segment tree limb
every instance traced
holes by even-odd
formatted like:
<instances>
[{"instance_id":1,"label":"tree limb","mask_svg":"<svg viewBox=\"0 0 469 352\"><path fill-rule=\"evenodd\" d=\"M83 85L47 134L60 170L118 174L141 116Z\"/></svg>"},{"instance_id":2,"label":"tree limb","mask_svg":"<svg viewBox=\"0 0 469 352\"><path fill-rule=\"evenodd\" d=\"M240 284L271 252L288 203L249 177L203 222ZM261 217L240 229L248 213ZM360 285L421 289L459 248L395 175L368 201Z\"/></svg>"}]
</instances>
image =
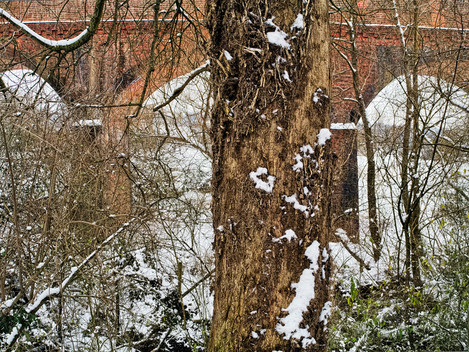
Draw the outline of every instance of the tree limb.
<instances>
[{"instance_id":1,"label":"tree limb","mask_svg":"<svg viewBox=\"0 0 469 352\"><path fill-rule=\"evenodd\" d=\"M185 82L180 86L174 90L172 95L164 102L153 108L153 111L157 111L168 105L178 97L184 90L188 84L200 74L209 70L209 63L206 63L198 68L191 72Z\"/></svg>"},{"instance_id":2,"label":"tree limb","mask_svg":"<svg viewBox=\"0 0 469 352\"><path fill-rule=\"evenodd\" d=\"M41 292L32 303L28 304L25 308L26 313L33 314L37 312L42 305L51 299L60 295L73 281L82 268L86 266L101 250L131 224L138 218L134 217L130 221L123 224L119 229L109 236L82 262L76 267L72 268L71 272L67 278L57 287L49 287ZM13 330L8 340L8 349L15 343L23 328L20 323ZM22 293L19 293L15 298L4 303L0 308L0 309L11 308L19 301L18 296Z\"/></svg>"},{"instance_id":3,"label":"tree limb","mask_svg":"<svg viewBox=\"0 0 469 352\"><path fill-rule=\"evenodd\" d=\"M98 28L103 14L104 8L105 0L96 0L94 11L89 23L89 26L85 29L77 36L71 39L57 40L50 40L40 35L24 23L13 16L5 10L0 8L0 17L4 18L9 22L20 29L24 33L33 39L41 45L55 52L61 51L70 52L80 47L88 42L93 36Z\"/></svg>"}]
</instances>

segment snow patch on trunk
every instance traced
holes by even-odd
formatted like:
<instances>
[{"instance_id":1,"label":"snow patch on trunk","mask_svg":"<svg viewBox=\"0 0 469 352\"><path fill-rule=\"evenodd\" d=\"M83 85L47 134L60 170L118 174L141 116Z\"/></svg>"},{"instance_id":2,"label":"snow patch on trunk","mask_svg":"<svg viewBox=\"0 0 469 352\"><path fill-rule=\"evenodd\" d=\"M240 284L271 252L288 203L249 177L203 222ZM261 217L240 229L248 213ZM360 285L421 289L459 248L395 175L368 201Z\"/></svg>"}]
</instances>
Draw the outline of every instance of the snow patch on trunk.
<instances>
[{"instance_id":1,"label":"snow patch on trunk","mask_svg":"<svg viewBox=\"0 0 469 352\"><path fill-rule=\"evenodd\" d=\"M318 140L318 145L323 146L326 144L327 140L329 140L330 139L332 134L331 133L329 129L325 128L322 128L317 136Z\"/></svg>"},{"instance_id":2,"label":"snow patch on trunk","mask_svg":"<svg viewBox=\"0 0 469 352\"><path fill-rule=\"evenodd\" d=\"M272 241L275 242L279 242L281 243L283 239L287 239L289 243L290 242L295 239L297 239L297 235L296 234L292 229L289 229L285 231L285 235L282 236L278 238L273 238Z\"/></svg>"},{"instance_id":3,"label":"snow patch on trunk","mask_svg":"<svg viewBox=\"0 0 469 352\"><path fill-rule=\"evenodd\" d=\"M275 31L266 33L267 38L268 42L277 46L279 46L283 48L290 49L290 45L287 40L288 34L287 34L278 26L273 22L274 18L273 16L270 20L269 18L265 23L266 25L271 26L275 28Z\"/></svg>"},{"instance_id":4,"label":"snow patch on trunk","mask_svg":"<svg viewBox=\"0 0 469 352\"><path fill-rule=\"evenodd\" d=\"M309 325L304 328L300 328L300 325L303 320L303 313L307 311L311 301L315 298L315 274L319 268L320 244L318 241L314 241L306 250L305 255L310 261L311 263L309 268L303 270L303 272L298 283L291 284L293 289L294 287L296 294L288 308L284 309L289 313L286 317L280 319L280 323L276 327L277 332L280 334L285 334L284 339L289 340L290 338L301 340L303 349L311 345L316 343L315 339L309 334Z\"/></svg>"},{"instance_id":5,"label":"snow patch on trunk","mask_svg":"<svg viewBox=\"0 0 469 352\"><path fill-rule=\"evenodd\" d=\"M300 29L298 30L304 29L304 19L302 13L298 14L294 22L291 27L291 31L293 31L295 29Z\"/></svg>"},{"instance_id":6,"label":"snow patch on trunk","mask_svg":"<svg viewBox=\"0 0 469 352\"><path fill-rule=\"evenodd\" d=\"M267 176L267 182L260 179L260 176L268 174L268 170L266 168L260 167L255 171L251 172L250 173L249 175L251 179L255 184L255 188L263 190L268 193L272 193L274 186L274 185L276 178L273 176Z\"/></svg>"}]
</instances>

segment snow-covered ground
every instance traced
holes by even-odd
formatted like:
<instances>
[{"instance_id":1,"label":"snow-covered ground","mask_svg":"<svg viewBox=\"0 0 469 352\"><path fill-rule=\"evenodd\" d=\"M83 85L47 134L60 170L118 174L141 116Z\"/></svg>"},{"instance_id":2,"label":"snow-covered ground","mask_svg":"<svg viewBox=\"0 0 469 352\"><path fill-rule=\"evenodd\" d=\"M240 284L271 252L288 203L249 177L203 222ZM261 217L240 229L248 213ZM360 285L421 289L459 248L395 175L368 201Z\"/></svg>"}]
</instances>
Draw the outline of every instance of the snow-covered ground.
<instances>
[{"instance_id":1,"label":"snow-covered ground","mask_svg":"<svg viewBox=\"0 0 469 352\"><path fill-rule=\"evenodd\" d=\"M186 83L190 74L175 79L152 94L145 102L145 110L132 139L132 154L130 159L136 173L143 178L136 183L134 202L137 207L145 207L152 202L151 214L143 226L134 229L103 252L100 274L124 293L119 296L119 329L129 341L116 343L106 332L105 319L95 319L105 298L99 290L103 282L95 282L88 301L81 296L83 282L79 281L68 288L70 299L64 306L65 313L75 318L65 323L67 331L62 341L70 350L82 350L86 345L102 351L135 351L134 346L140 342L170 340L175 344L200 343L206 337L204 328L211 317L212 303L208 277L213 268L212 251L213 228L211 223L209 186L211 175L210 148L206 132L209 122L207 111L211 103L208 94L207 72L189 81L181 95L157 111L152 110L166 101ZM373 262L367 225L366 174L367 162L361 147L358 156L359 182L360 245L349 243L345 231L336 231L354 252L370 265L370 270L361 267L341 243L331 243L332 256L338 269L338 280L349 281L350 276L356 278L361 284L374 283L384 280L396 264L404 246L399 211L401 154L399 146L405 114L405 97L402 78L398 78L383 89L367 108L367 115L379 142L376 153L379 224L383 239L383 253L378 263ZM456 140L466 124L469 100L459 88L429 77L421 77L422 107L420 122L425 136L430 143L441 127L443 138ZM443 202L443 181L468 167L464 159L447 162L442 155L433 160L423 153L418 168L411 176L426 182L429 186L421 199L422 219L421 223L425 246L430 247L442 241L438 228L439 211ZM2 79L9 90L23 102L46 114L53 123L65 114L66 107L56 92L38 76L27 70L12 70L2 74ZM30 331L36 336L53 345L57 326L53 304L44 304L37 313L40 326ZM290 315L281 322L280 331L291 335L304 333L290 329L289 318L301 319L302 311L295 308L293 304L288 309ZM274 178L259 182L259 177L268 171L259 169L250 176L256 185L268 191L273 187ZM306 269L305 283L315 270L316 254L311 256L312 267ZM148 193L148 200L139 198L139 187ZM300 279L299 285L307 298L310 293ZM2 337L5 342L15 334L15 329ZM83 272L93 277L93 269ZM175 322L167 322L173 316Z\"/></svg>"},{"instance_id":2,"label":"snow-covered ground","mask_svg":"<svg viewBox=\"0 0 469 352\"><path fill-rule=\"evenodd\" d=\"M405 247L401 221L405 216L401 200L402 135L406 116L406 90L403 76L394 80L381 91L367 107L366 113L374 134L378 218L383 248L381 258L376 264L373 260L368 227L367 182L367 161L363 141L359 141L358 165L359 173L359 198L360 244L348 243L349 247L360 257L371 266L371 270L364 269L347 251L340 243L332 243L331 247L338 269L339 277L348 282L350 277L357 278L362 285L375 284L384 280L397 268L398 262L402 271ZM457 157L445 148L438 148L436 157L432 159L434 138L440 133L440 142L450 142L456 144L463 140L466 134L465 126L468 120L469 98L463 90L456 86L429 76L418 76L421 109L419 115L420 133L428 145L421 150L417 170L410 170L410 176L420 180L421 186L425 186L420 202L421 212L421 227L424 248L438 251L438 247L452 239L446 238L440 230L440 211L446 200L443 195L455 191L448 186L448 180L459 172L461 176L457 182L463 182L465 188L465 170L469 169L469 163L465 158ZM358 128L364 128L361 119Z\"/></svg>"},{"instance_id":3,"label":"snow-covered ground","mask_svg":"<svg viewBox=\"0 0 469 352\"><path fill-rule=\"evenodd\" d=\"M38 281L39 297L54 297L42 305L37 312L37 319L27 330L38 341L50 346L57 344L57 335L61 329L61 344L66 350L133 351L149 343L156 349L159 343L165 343L180 351L189 351L204 343L211 317L210 274L213 269L212 252L212 229L209 191L211 172L210 152L204 129L207 121L206 104L196 92L200 90L206 91L206 81L197 76L178 98L155 114L151 109L165 100L179 85L181 78L171 82L146 100L144 118L150 118L140 124L132 137L132 171L139 180L135 185L134 202L137 209L148 208L144 220L140 219L105 246L95 260L80 269L80 273L64 291L67 298L61 301L62 325L58 325L57 296L61 294L60 283L55 282L48 288L49 279L42 285ZM2 79L14 100L21 104L18 110L35 109L38 115L55 122L62 116L66 108L59 96L45 81L29 70L12 70L2 74ZM12 342L22 327L17 323L10 332L0 336L3 343ZM63 263L63 273L72 275L77 266L74 257ZM20 341L31 347L36 343L23 336ZM147 200L142 199L137 187L145 187ZM38 267L45 275L49 264L43 262ZM10 300L2 303L2 309L11 304ZM117 299L119 309L109 303ZM36 299L29 303L34 305L41 300ZM187 107L181 111L180 105ZM119 326L116 330L116 318Z\"/></svg>"}]
</instances>

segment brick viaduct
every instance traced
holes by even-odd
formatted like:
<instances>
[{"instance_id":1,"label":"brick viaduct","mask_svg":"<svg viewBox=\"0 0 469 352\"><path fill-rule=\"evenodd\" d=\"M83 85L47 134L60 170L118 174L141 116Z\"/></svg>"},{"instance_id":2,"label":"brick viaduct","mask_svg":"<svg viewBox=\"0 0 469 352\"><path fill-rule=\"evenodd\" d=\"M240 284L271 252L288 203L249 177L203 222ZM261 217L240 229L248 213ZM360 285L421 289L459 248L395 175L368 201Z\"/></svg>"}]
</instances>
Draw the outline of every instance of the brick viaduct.
<instances>
[{"instance_id":1,"label":"brick viaduct","mask_svg":"<svg viewBox=\"0 0 469 352\"><path fill-rule=\"evenodd\" d=\"M138 95L140 81L145 72L154 31L152 8L140 0L134 3L128 0L126 7L121 8L118 17L113 13L105 13L102 24L91 45L71 54L59 65L63 66L73 60L76 65L72 72L62 69L59 73L50 71L58 55L46 56L37 43L4 21L0 25L1 51L0 70L22 65L36 70L63 94L69 94L68 99L76 99L85 92L106 91L112 90L113 99L123 102ZM383 11L369 19L374 23L357 25L357 46L360 58L358 67L364 100L367 105L385 85L402 73L400 41L398 29L393 25L391 15ZM440 16L437 30L433 16L427 23L433 26L421 26L419 35L425 54L421 61L420 73L451 78L456 71L455 58L460 53L456 81L464 89L468 80L465 67L469 58L466 49L468 42L466 31L461 29L465 23L457 23L449 17ZM2 2L2 8L10 12L43 37L55 40L72 37L85 28L92 8L81 0L70 0L63 6L45 5L35 1L18 1ZM331 49L332 54L333 122L348 122L349 111L353 108L352 74L345 61L335 50ZM196 41L201 39L191 30L190 38L183 43L185 57L176 65L156 65L152 87L147 91L147 95L171 78L183 74L203 61L199 54ZM331 37L341 44L349 38L346 25L340 24L342 17L336 14L331 16ZM175 46L168 37L166 41L160 41L158 60L167 62ZM191 10L194 19L202 19L203 11ZM195 8L204 9L203 0L199 0ZM461 14L469 13L469 7L463 7ZM172 30L184 30L183 25L175 26ZM161 18L160 30L167 25ZM189 20L178 17L177 21L183 23ZM69 89L63 90L64 84Z\"/></svg>"},{"instance_id":2,"label":"brick viaduct","mask_svg":"<svg viewBox=\"0 0 469 352\"><path fill-rule=\"evenodd\" d=\"M136 1L128 0L121 3L118 11L106 11L100 28L90 44L63 57L56 53L47 53L33 40L5 21L0 24L0 71L20 66L34 69L45 78L69 101L79 101L85 97L89 103L107 100L111 104L124 105L134 103L140 98L149 60L149 53L155 31L154 10L142 0ZM466 47L469 43L463 21L457 21L469 12L465 3L457 2L458 8L444 9L440 7L429 10L419 31L419 38L424 53L419 62L419 73L446 78L466 90L469 79L469 57ZM373 11L371 4L360 2L363 13L370 9L371 16L356 27L356 40L359 56L358 67L363 97L367 105L392 79L402 74L399 30L393 23L393 15L389 10ZM151 74L153 78L143 98L170 79L185 73L204 62L199 45L205 40L204 29L196 28L194 23L203 19L204 0L197 0L190 11L174 15L174 8L161 4L157 31L161 37L156 49L155 68ZM45 38L57 40L74 36L85 28L93 9L83 0L71 0L62 6L24 1L1 2L1 6ZM333 105L332 122L338 123L349 122L349 115L355 104L351 70L339 52L331 48L332 101ZM350 37L341 14L331 14L331 36L338 45L346 44ZM343 141L351 138L351 131L339 130L335 132L334 148L346 154L350 144ZM349 175L341 185L342 191L355 193L356 175ZM133 113L134 107L115 109L113 115L123 116ZM348 204L342 199L342 208L357 208L358 200L353 198ZM172 60L175 50L182 51L184 58L179 61ZM345 48L342 54L349 56ZM185 35L177 35L184 31Z\"/></svg>"}]
</instances>

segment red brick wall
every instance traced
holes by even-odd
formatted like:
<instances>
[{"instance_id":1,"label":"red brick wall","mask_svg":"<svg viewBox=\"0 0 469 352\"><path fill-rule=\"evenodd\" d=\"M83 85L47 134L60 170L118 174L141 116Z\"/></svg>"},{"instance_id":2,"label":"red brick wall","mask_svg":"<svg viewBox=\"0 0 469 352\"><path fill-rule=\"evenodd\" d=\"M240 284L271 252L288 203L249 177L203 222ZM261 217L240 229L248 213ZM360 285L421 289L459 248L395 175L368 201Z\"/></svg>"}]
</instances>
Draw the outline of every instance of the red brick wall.
<instances>
[{"instance_id":1,"label":"red brick wall","mask_svg":"<svg viewBox=\"0 0 469 352\"><path fill-rule=\"evenodd\" d=\"M135 78L143 74L148 58L148 52L153 35L152 23L153 9L149 8L147 0L130 0L118 10L118 19L122 20L116 27L112 25L114 0L108 0L100 35L93 41L101 62L101 69L107 76L101 80L102 88L108 88L120 77L109 77L126 75ZM391 26L359 26L357 43L360 53L359 68L361 84L366 104L388 83L399 73L399 67L393 61L393 56L399 55L400 44L397 29ZM53 0L47 1L20 1L0 2L1 6L23 21L41 21L41 23L28 23L34 30L45 37L52 39L59 39L72 37L85 28L93 10L94 1L70 0L64 3ZM334 109L332 118L334 122L346 122L350 111L355 105L349 100L354 97L351 72L345 61L332 49L332 70L333 92L332 96ZM469 6L464 3L455 3L451 7L448 1L441 12L439 2L430 2L422 15L423 24L454 24L458 14L469 12ZM388 24L393 22L392 13L389 9L391 0L360 0L360 4L365 22ZM422 39L431 50L440 51L447 50L449 45L460 40L457 32L427 29L421 31ZM191 69L204 59L191 54L193 59L186 59L171 67L160 68L160 77L156 79L160 84L173 77ZM331 16L331 38L348 39L345 27L335 24L344 20L337 13ZM40 47L24 35L18 37L18 50L26 55L39 51ZM119 41L112 47L103 45L109 38L111 29L119 33ZM9 24L0 24L0 36L4 38L12 35L14 29ZM433 68L427 65L423 70L434 75L441 65L441 61L433 64ZM204 0L194 2L198 9L197 16L202 17L204 10ZM168 52L170 45L160 44L159 49L162 53ZM170 11L167 1L162 3L161 10ZM183 45L195 49L195 44L189 41ZM405 8L406 2L402 0L397 2L401 8ZM166 15L162 12L158 17L170 16L170 12ZM195 7L186 9L195 14ZM464 76L457 80L464 83ZM403 16L402 23L406 23L407 19ZM66 21L79 21L74 24Z\"/></svg>"},{"instance_id":2,"label":"red brick wall","mask_svg":"<svg viewBox=\"0 0 469 352\"><path fill-rule=\"evenodd\" d=\"M153 36L152 8L147 7L147 0L129 0L126 6L122 6L117 13L120 20L115 27L112 21L114 0L109 0L99 34L92 42L102 76L99 78L100 90L114 89L117 81L126 79L130 81L144 74L147 66L149 50ZM402 73L399 61L400 49L400 41L397 28L391 25L379 26L361 25L357 27L358 37L360 83L365 101L367 105L385 85ZM85 28L93 9L94 1L70 0L64 3L51 0L42 2L34 1L13 1L0 3L2 7L10 11L17 17L25 21L42 21L38 23L29 23L30 27L45 37L52 39L71 38ZM332 82L333 122L348 122L350 110L355 108L354 97L351 72L346 61L332 48ZM183 47L187 51L185 59L172 65L167 57L172 54L169 39L159 44L160 62L166 61L164 65L159 63L153 77L153 89L170 79L192 69L203 61L203 57L197 56L195 42L187 35ZM436 55L449 51L454 44L460 42L462 36L456 30L420 29L420 36L426 49ZM443 24L454 25L457 15L469 10L469 5L455 2L453 6L445 5L444 11L440 11L439 2L429 2L427 11L421 15L424 24ZM390 0L363 0L359 2L366 22L387 24L392 23L392 11L389 10ZM452 57L443 59L435 57L421 64L421 72L433 75L446 74L449 78L453 72ZM17 45L14 55L25 57L40 51L40 47L26 36L17 34ZM345 26L336 23L344 20L336 14L331 16L331 38L349 40ZM4 38L11 37L15 29L10 24L0 24L0 36ZM204 14L204 0L198 0L194 3L198 8L186 9L199 17ZM460 69L456 81L463 85L467 82L469 69ZM160 19L171 15L167 0L161 6ZM113 33L118 33L118 42L108 45ZM466 60L460 63L460 67L468 66L467 53ZM0 61L6 66L7 57L1 57ZM78 93L87 87L74 87ZM403 9L406 1L397 1ZM86 71L81 81L86 85ZM161 21L161 27L165 26L167 22ZM407 19L403 16L402 23L406 23Z\"/></svg>"},{"instance_id":3,"label":"red brick wall","mask_svg":"<svg viewBox=\"0 0 469 352\"><path fill-rule=\"evenodd\" d=\"M95 1L91 0L69 0L65 1L49 0L40 1L32 0L19 0L15 1L2 2L2 7L20 20L28 22L33 21L85 21L91 18L94 8ZM153 10L148 0L128 0L119 10L118 17L122 20L130 20L153 19ZM204 11L205 1L201 0L197 0L193 2L183 2L186 11L194 13L194 6L198 8L202 14ZM114 17L114 12L115 0L107 0L103 20L112 20ZM160 6L160 9L168 11L170 2L165 0Z\"/></svg>"}]
</instances>

